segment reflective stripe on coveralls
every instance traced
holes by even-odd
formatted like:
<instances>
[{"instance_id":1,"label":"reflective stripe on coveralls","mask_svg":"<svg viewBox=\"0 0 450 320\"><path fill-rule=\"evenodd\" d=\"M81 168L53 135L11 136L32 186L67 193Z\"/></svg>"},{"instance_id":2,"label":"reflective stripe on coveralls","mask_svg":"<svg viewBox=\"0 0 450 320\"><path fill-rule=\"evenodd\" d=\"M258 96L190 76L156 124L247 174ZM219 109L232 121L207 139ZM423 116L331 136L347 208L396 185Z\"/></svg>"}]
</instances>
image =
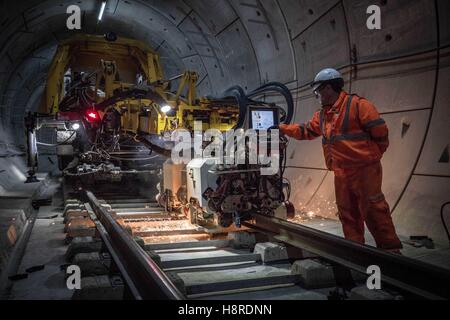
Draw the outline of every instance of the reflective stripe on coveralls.
<instances>
[{"instance_id":1,"label":"reflective stripe on coveralls","mask_svg":"<svg viewBox=\"0 0 450 320\"><path fill-rule=\"evenodd\" d=\"M329 124L332 128L328 138L325 122L325 109L321 108L307 124L280 126L282 132L299 140L308 139L310 140L322 135L322 139L327 167L335 172L335 192L339 218L342 223L345 238L364 244L364 221L373 236L378 247L387 250L396 250L402 248L401 243L397 236L392 220L389 206L381 190L382 180L382 169L380 161L382 154L388 146L388 134L384 119L380 118L374 106L365 100L362 106L368 109L359 110L360 98L341 93L339 100L342 104L347 97L346 109L339 108L338 117L343 120L340 128L336 123L337 119L333 118ZM360 118L360 111L364 113Z\"/></svg>"}]
</instances>

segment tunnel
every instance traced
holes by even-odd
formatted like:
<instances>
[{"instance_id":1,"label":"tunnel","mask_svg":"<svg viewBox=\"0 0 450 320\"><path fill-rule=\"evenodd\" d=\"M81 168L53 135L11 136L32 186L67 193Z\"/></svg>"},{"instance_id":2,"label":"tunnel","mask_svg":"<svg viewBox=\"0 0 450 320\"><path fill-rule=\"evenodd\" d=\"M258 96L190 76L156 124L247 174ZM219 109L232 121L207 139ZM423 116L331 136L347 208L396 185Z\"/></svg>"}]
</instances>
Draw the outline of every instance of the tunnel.
<instances>
[{"instance_id":1,"label":"tunnel","mask_svg":"<svg viewBox=\"0 0 450 320\"><path fill-rule=\"evenodd\" d=\"M279 82L288 87L294 99L294 123L306 123L320 106L309 85L321 69L330 67L339 70L345 79L345 91L359 95L374 103L388 127L390 144L382 159L383 173L383 192L390 207L394 224L400 238L408 242L411 236L425 236L433 240L434 248L410 254L414 258L449 268L449 238L445 225L450 223L448 216L449 209L450 165L449 160L450 124L450 2L443 0L397 0L379 1L321 0L317 1L297 0L107 0L102 21L97 20L102 1L87 0L77 1L4 1L0 2L0 185L1 269L7 270L15 247L20 245L21 233L31 212L33 200L46 183L45 177L58 175L56 152L50 147L40 147L37 175L43 184L25 184L28 168L24 118L30 112L36 112L45 90L48 72L58 45L80 33L98 35L114 32L120 37L142 41L158 53L167 79L188 70L195 70L199 76L196 85L198 96L220 96L227 88L237 85L249 92L269 82ZM340 236L342 232L337 213L333 172L327 169L323 156L321 139L302 141L291 139L286 153L287 163L285 175L291 186L290 200L296 211L294 222ZM67 8L75 3L81 10L81 30L69 30L66 24L68 17ZM377 5L381 11L381 29L370 30L366 24L370 14L366 11L370 5ZM279 97L267 95L266 101L283 104ZM52 138L42 133L37 137L48 141ZM10 229L16 220L16 228ZM406 242L403 246L412 250Z\"/></svg>"}]
</instances>

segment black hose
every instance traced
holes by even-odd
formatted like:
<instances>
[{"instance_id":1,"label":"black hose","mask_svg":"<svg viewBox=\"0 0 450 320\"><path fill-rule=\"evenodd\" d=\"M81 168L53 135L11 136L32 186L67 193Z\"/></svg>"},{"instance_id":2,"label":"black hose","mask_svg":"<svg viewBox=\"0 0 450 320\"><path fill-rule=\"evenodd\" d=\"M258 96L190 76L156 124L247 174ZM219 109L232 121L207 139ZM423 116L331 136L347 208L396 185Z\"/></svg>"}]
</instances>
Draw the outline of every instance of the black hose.
<instances>
[{"instance_id":1,"label":"black hose","mask_svg":"<svg viewBox=\"0 0 450 320\"><path fill-rule=\"evenodd\" d=\"M167 158L170 158L172 153L172 150L166 149L155 144L154 144L145 138L145 136L141 135L140 135L136 137L137 140L145 146L152 152L154 151L162 155Z\"/></svg>"},{"instance_id":2,"label":"black hose","mask_svg":"<svg viewBox=\"0 0 450 320\"><path fill-rule=\"evenodd\" d=\"M276 82L271 82L261 86L257 89L251 92L247 95L247 99L248 99L254 96L263 94L263 93L272 91L280 93L285 99L287 104L287 108L286 119L284 120L284 124L290 124L293 118L294 110L294 104L292 95L290 91L284 84Z\"/></svg>"},{"instance_id":3,"label":"black hose","mask_svg":"<svg viewBox=\"0 0 450 320\"><path fill-rule=\"evenodd\" d=\"M128 99L126 98L143 99L149 99L160 105L164 105L165 101L158 93L150 89L148 90L142 89L138 89L134 88L129 90L124 91L120 91L110 98L103 101L103 102L96 104L96 109L103 110L109 106L114 104L118 101Z\"/></svg>"},{"instance_id":4,"label":"black hose","mask_svg":"<svg viewBox=\"0 0 450 320\"><path fill-rule=\"evenodd\" d=\"M238 121L236 125L233 129L237 129L242 127L244 124L248 101L245 93L241 86L233 86L224 92L224 97L228 97L231 96L235 98L237 100L239 108L239 116Z\"/></svg>"},{"instance_id":5,"label":"black hose","mask_svg":"<svg viewBox=\"0 0 450 320\"><path fill-rule=\"evenodd\" d=\"M294 104L291 92L284 84L276 82L272 82L265 84L249 93L245 94L244 90L239 86L234 86L225 91L223 95L222 99L226 97L233 97L237 100L239 107L239 116L238 121L236 125L233 129L242 128L244 124L245 118L247 111L248 104L252 101L251 98L255 96L260 95L266 92L276 92L282 95L286 101L287 107L286 117L284 121L285 124L290 124L293 118L294 110Z\"/></svg>"},{"instance_id":6,"label":"black hose","mask_svg":"<svg viewBox=\"0 0 450 320\"><path fill-rule=\"evenodd\" d=\"M283 179L287 181L287 201L290 201L291 191L291 187L290 180L286 178Z\"/></svg>"},{"instance_id":7,"label":"black hose","mask_svg":"<svg viewBox=\"0 0 450 320\"><path fill-rule=\"evenodd\" d=\"M441 206L440 214L442 222L448 238L450 243L450 234L444 218L444 210L445 206L449 205L450 203L450 201L445 203Z\"/></svg>"}]
</instances>

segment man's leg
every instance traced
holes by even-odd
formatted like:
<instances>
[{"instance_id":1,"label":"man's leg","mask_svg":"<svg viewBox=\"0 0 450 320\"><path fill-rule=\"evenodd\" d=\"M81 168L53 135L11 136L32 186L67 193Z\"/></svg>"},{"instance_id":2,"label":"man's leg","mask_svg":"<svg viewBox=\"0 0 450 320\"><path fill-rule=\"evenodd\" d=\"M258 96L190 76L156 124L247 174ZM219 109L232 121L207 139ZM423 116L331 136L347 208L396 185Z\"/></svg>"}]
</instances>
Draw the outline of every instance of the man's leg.
<instances>
[{"instance_id":1,"label":"man's leg","mask_svg":"<svg viewBox=\"0 0 450 320\"><path fill-rule=\"evenodd\" d=\"M363 217L359 210L357 197L352 191L352 183L350 177L340 172L335 172L335 188L336 202L338 209L339 220L341 221L345 238L356 242L364 244L365 241L364 236L364 222Z\"/></svg>"},{"instance_id":2,"label":"man's leg","mask_svg":"<svg viewBox=\"0 0 450 320\"><path fill-rule=\"evenodd\" d=\"M367 226L376 241L377 247L383 249L396 252L403 247L398 237L392 220L389 206L381 190L382 182L382 167L380 162L363 168L358 175L360 207L364 217Z\"/></svg>"}]
</instances>

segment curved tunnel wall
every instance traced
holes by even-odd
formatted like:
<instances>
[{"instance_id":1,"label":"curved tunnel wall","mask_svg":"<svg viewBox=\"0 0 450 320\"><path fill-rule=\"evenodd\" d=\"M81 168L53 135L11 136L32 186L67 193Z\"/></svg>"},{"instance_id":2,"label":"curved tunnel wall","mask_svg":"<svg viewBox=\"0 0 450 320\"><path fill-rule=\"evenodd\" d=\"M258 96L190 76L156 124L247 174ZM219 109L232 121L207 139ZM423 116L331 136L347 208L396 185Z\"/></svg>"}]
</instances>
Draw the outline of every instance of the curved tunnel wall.
<instances>
[{"instance_id":1,"label":"curved tunnel wall","mask_svg":"<svg viewBox=\"0 0 450 320\"><path fill-rule=\"evenodd\" d=\"M196 70L200 75L198 90L202 95L214 95L237 83L248 91L267 81L281 81L291 89L296 101L295 121L307 121L318 106L307 85L319 69L329 66L339 68L345 76L347 91L359 94L374 102L389 126L391 145L384 157L384 191L392 209L397 228L402 235L427 234L439 242L447 241L439 216L440 205L449 200L450 174L449 154L450 134L450 48L450 3L445 0L350 1L323 0L317 1L295 0L173 0L167 1L109 0L103 22L97 25L98 1L77 1L83 12L82 32L100 34L111 29L123 36L144 40L160 53L167 76L176 75L186 68ZM0 147L1 161L17 162L17 158L4 157L21 151L13 145L23 145L23 114L36 103L37 92L43 88L47 70L57 43L75 33L65 28L66 9L73 1L33 1L19 2L5 1L1 4L0 65L0 111L3 128ZM292 199L298 211L312 211L321 216L335 218L333 174L325 169L320 140L309 142L289 142L287 176L292 182ZM380 4L382 13L382 29L374 32L366 28L366 8L372 4ZM5 190L12 183L0 172L0 182Z\"/></svg>"}]
</instances>

